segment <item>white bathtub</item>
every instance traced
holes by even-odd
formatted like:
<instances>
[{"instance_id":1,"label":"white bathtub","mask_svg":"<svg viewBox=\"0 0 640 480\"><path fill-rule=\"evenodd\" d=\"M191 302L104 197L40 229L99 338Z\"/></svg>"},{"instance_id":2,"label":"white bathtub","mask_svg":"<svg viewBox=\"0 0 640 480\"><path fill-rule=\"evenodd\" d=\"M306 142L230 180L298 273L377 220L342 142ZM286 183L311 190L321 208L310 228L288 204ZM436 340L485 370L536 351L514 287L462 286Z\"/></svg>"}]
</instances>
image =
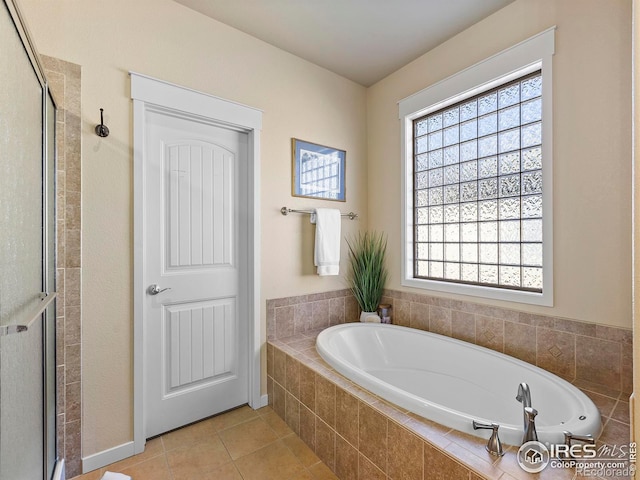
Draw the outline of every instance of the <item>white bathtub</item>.
<instances>
[{"instance_id":1,"label":"white bathtub","mask_svg":"<svg viewBox=\"0 0 640 480\"><path fill-rule=\"evenodd\" d=\"M323 359L344 376L381 397L403 408L448 427L486 438L490 434L485 430L473 431L472 420L500 425L499 433L502 442L511 445L521 445L523 436L523 405L515 399L521 381L530 386L532 405L538 412L536 427L540 442L562 443L564 430L580 435L593 434L596 439L601 429L600 413L591 400L574 386L553 374L523 361L482 347L440 335L393 325L362 323L350 323L335 326L322 331L317 338L316 348Z\"/></svg>"}]
</instances>

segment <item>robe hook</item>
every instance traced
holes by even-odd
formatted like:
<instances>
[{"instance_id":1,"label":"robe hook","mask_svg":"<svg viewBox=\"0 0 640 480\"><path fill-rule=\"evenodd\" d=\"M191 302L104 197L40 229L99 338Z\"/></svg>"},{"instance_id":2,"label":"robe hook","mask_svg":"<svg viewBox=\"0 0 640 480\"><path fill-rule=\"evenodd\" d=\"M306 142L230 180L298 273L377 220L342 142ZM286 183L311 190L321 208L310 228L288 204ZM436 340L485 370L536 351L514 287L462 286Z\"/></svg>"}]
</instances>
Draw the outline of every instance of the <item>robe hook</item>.
<instances>
[{"instance_id":1,"label":"robe hook","mask_svg":"<svg viewBox=\"0 0 640 480\"><path fill-rule=\"evenodd\" d=\"M100 118L101 116L100 124L95 126L95 133L100 137L106 137L109 135L109 131L108 126L104 125L103 116L103 108L100 108Z\"/></svg>"}]
</instances>

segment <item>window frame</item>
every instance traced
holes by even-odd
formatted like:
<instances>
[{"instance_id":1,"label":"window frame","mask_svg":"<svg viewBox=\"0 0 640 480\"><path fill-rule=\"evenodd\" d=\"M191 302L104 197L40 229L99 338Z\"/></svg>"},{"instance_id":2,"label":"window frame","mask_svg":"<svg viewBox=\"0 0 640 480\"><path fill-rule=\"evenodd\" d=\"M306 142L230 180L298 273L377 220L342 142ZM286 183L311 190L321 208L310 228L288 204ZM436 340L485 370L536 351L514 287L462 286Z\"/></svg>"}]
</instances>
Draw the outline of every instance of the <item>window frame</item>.
<instances>
[{"instance_id":1,"label":"window frame","mask_svg":"<svg viewBox=\"0 0 640 480\"><path fill-rule=\"evenodd\" d=\"M398 102L401 125L401 151L402 179L401 285L428 290L545 306L553 306L553 180L552 67L552 59L555 49L555 27L552 27L491 57L459 72ZM500 85L505 84L538 70L542 70L542 89L543 221L543 285L541 293L497 287L459 283L414 277L414 188L413 121L419 118Z\"/></svg>"}]
</instances>

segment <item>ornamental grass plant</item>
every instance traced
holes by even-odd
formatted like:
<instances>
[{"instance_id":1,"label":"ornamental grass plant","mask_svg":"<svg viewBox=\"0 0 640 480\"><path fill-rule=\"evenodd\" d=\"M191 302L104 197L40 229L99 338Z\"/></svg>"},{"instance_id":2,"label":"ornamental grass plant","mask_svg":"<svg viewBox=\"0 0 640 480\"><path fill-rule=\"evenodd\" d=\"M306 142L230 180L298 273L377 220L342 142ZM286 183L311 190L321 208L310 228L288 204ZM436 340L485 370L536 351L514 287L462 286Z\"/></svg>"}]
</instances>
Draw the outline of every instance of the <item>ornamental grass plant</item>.
<instances>
[{"instance_id":1,"label":"ornamental grass plant","mask_svg":"<svg viewBox=\"0 0 640 480\"><path fill-rule=\"evenodd\" d=\"M386 234L374 232L359 232L358 235L347 241L350 266L347 272L346 278L350 288L358 303L360 308L364 312L376 312L382 297L388 274L385 264L387 243Z\"/></svg>"}]
</instances>

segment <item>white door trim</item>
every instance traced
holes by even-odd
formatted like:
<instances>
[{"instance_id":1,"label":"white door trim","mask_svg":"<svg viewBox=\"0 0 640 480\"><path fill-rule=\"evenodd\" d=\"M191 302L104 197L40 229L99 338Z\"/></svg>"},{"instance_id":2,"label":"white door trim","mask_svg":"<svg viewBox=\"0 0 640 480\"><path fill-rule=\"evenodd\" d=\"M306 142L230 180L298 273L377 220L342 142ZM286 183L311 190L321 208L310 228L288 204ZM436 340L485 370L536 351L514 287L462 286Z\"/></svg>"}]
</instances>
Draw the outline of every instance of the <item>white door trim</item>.
<instances>
[{"instance_id":1,"label":"white door trim","mask_svg":"<svg viewBox=\"0 0 640 480\"><path fill-rule=\"evenodd\" d=\"M249 225L248 296L249 336L249 405L254 408L264 406L260 385L261 378L260 357L261 340L260 313L260 138L263 111L130 71L131 81L131 97L133 101L134 193L134 278L133 287L134 311L134 454L143 452L146 439L144 417L144 347L143 308L145 292L143 269L145 252L143 247L145 238L144 223L145 205L143 167L145 118L147 105L157 106L206 118L222 125L248 133L248 169Z\"/></svg>"}]
</instances>

